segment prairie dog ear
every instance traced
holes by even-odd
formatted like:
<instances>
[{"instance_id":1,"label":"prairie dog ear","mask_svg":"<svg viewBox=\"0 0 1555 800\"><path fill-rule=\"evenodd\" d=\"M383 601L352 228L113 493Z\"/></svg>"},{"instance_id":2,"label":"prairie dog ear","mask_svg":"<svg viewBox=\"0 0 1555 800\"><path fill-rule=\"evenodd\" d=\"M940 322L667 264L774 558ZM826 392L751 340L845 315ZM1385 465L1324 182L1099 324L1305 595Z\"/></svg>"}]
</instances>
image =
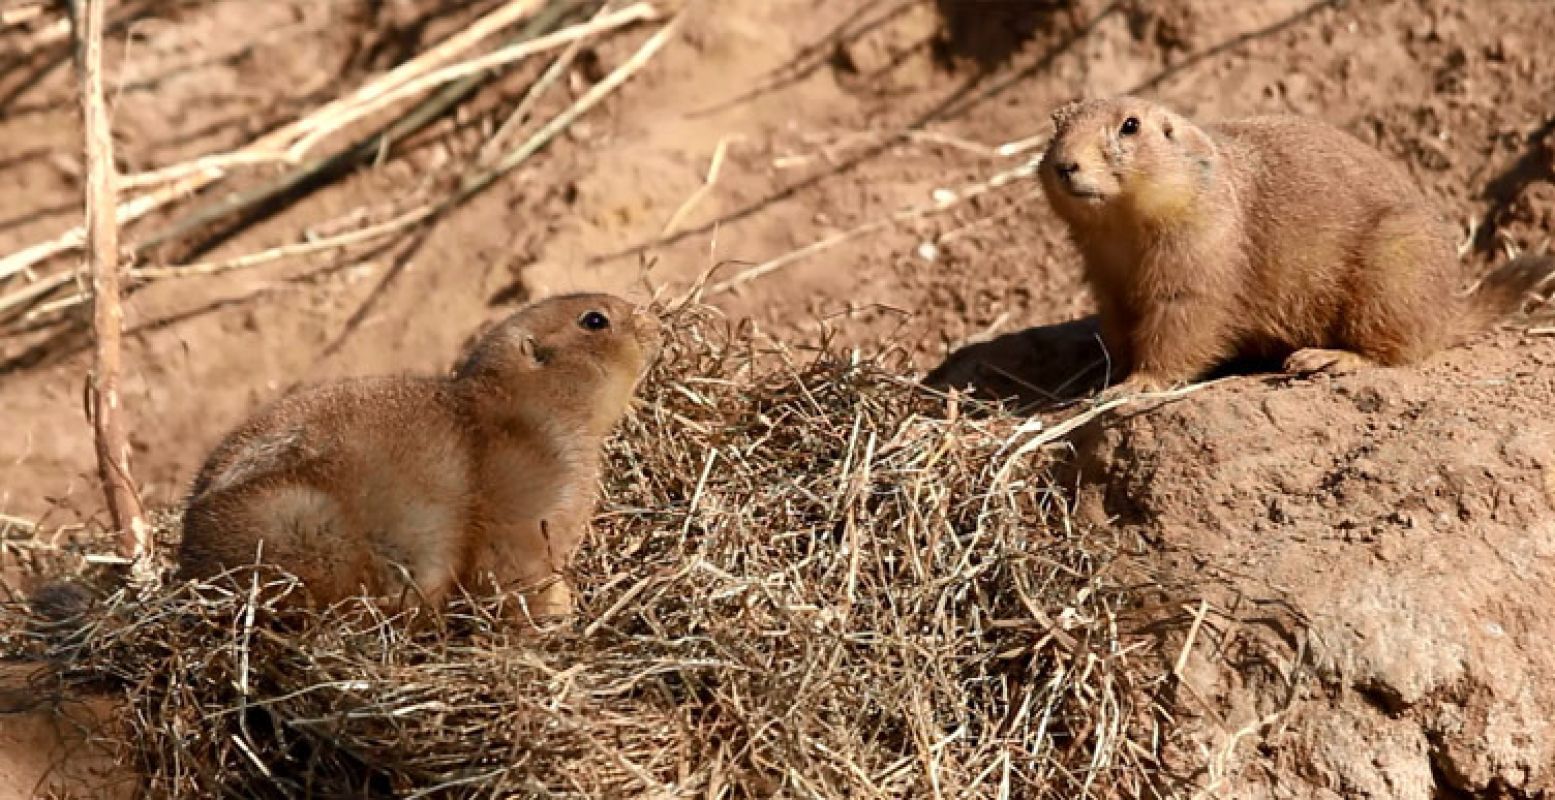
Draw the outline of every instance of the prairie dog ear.
<instances>
[{"instance_id":1,"label":"prairie dog ear","mask_svg":"<svg viewBox=\"0 0 1555 800\"><path fill-rule=\"evenodd\" d=\"M540 345L536 337L527 333L522 333L519 338L518 347L521 354L525 360L537 365L544 364L547 359L547 352Z\"/></svg>"},{"instance_id":2,"label":"prairie dog ear","mask_svg":"<svg viewBox=\"0 0 1555 800\"><path fill-rule=\"evenodd\" d=\"M1080 100L1071 100L1052 111L1050 116L1055 128L1055 132L1062 133L1084 103Z\"/></svg>"},{"instance_id":3,"label":"prairie dog ear","mask_svg":"<svg viewBox=\"0 0 1555 800\"><path fill-rule=\"evenodd\" d=\"M1175 125L1171 138L1175 141L1180 142L1182 147L1188 151L1203 158L1209 158L1215 153L1216 149L1213 141L1203 129L1185 120L1168 118L1167 124Z\"/></svg>"}]
</instances>

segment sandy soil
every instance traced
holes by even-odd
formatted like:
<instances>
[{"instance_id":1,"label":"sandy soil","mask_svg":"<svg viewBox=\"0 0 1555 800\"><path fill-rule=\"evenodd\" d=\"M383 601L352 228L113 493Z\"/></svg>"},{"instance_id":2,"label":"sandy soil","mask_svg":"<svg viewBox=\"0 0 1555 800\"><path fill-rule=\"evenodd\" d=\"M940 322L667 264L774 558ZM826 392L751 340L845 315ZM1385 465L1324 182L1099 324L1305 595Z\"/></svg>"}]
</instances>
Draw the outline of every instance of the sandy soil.
<instances>
[{"instance_id":1,"label":"sandy soil","mask_svg":"<svg viewBox=\"0 0 1555 800\"><path fill-rule=\"evenodd\" d=\"M255 406L298 382L390 370L442 370L470 330L530 296L598 287L639 297L683 288L714 263L730 258L714 280L1014 167L1033 153L1000 157L992 147L1044 135L1050 108L1072 97L1135 91L1205 118L1287 110L1330 120L1399 159L1465 229L1465 282L1514 247L1541 247L1555 230L1555 71L1539 48L1555 37L1555 13L1541 0L1046 2L991 4L936 0L694 0L682 35L636 80L536 161L432 226L353 259L325 258L147 285L128 301L127 399L138 475L149 504L175 502L208 446ZM1320 686L1264 744L1270 764L1231 796L1331 797L1528 796L1555 790L1555 739L1531 717L1555 705L1555 669L1541 647L1555 623L1518 600L1554 590L1555 522L1553 336L1501 332L1411 370L1379 370L1332 382L1240 377L1163 409L1108 425L1080 445L1092 511L1138 529L1159 568L1180 576L1209 565L1290 589L1329 635L1301 652L1317 654ZM902 345L925 372L967 343L1004 335L1030 345L1029 328L1071 322L1089 311L1074 255L1032 183L1016 182L943 213L883 227L710 299L789 343L813 342L827 331L848 343ZM397 61L474 12L466 2L212 2L158 7L119 32L112 47L116 131L126 171L149 169L244 141ZM101 517L79 393L88 360L79 335L58 327L0 336L0 513L60 523ZM66 64L46 52L0 56L1 255L57 233L76 221L79 166ZM296 240L301 232L424 194L440 167L472 151L525 84L518 75L485 91L472 109L365 169L199 252L211 259ZM1269 689L1206 667L1200 692L1227 718L1203 721L1213 742L1269 713ZM1415 640L1422 653L1371 653L1369 624L1446 601L1452 609ZM599 47L568 80L574 97L646 37L641 31ZM996 348L998 361L1034 383L1068 371L1030 347ZM667 231L666 226L703 183L719 145L728 147L716 184ZM1487 565L1473 580L1449 580L1464 563ZM1381 749L1361 760L1344 737ZM1071 325L1061 333L1083 348L1088 333ZM1229 591L1265 596L1233 579ZM188 258L185 244L156 258ZM1494 638L1466 631L1494 623Z\"/></svg>"},{"instance_id":2,"label":"sandy soil","mask_svg":"<svg viewBox=\"0 0 1555 800\"><path fill-rule=\"evenodd\" d=\"M111 749L102 742L99 728L113 707L105 697L59 702L34 690L37 665L8 663L0 666L0 799L21 800L36 797L77 797L132 798L134 783L123 778L124 773L117 770Z\"/></svg>"}]
</instances>

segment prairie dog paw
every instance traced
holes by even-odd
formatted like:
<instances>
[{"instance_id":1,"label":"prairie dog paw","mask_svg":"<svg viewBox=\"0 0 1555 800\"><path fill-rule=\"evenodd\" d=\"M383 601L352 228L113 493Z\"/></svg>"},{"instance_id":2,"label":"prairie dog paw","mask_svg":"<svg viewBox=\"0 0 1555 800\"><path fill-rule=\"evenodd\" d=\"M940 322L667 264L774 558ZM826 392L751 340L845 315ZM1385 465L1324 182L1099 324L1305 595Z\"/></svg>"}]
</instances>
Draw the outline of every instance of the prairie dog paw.
<instances>
[{"instance_id":1,"label":"prairie dog paw","mask_svg":"<svg viewBox=\"0 0 1555 800\"><path fill-rule=\"evenodd\" d=\"M1347 373L1372 365L1372 361L1352 351L1317 348L1305 348L1292 353L1285 361L1283 367L1285 372L1297 375L1309 375L1321 373L1334 375Z\"/></svg>"},{"instance_id":2,"label":"prairie dog paw","mask_svg":"<svg viewBox=\"0 0 1555 800\"><path fill-rule=\"evenodd\" d=\"M1141 394L1163 391L1168 387L1164 381L1149 375L1131 375L1129 378L1102 391L1097 397L1098 402L1103 403L1124 397Z\"/></svg>"}]
</instances>

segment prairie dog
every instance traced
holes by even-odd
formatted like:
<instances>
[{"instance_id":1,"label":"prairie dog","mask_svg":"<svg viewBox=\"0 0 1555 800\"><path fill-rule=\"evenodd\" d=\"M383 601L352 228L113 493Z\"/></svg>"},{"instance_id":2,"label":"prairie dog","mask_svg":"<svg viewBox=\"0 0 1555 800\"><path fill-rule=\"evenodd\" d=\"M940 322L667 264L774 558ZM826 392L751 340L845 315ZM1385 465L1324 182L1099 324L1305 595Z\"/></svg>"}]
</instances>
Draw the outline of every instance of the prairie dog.
<instances>
[{"instance_id":1,"label":"prairie dog","mask_svg":"<svg viewBox=\"0 0 1555 800\"><path fill-rule=\"evenodd\" d=\"M1098 306L1103 339L1114 362L1131 373L1120 390L1148 390L1197 377L1233 357L1283 358L1290 372L1344 371L1368 364L1399 365L1416 361L1515 310L1555 269L1555 258L1523 256L1494 271L1471 292L1459 292L1460 272L1451 230L1403 170L1360 141L1328 125L1296 116L1266 116L1201 126L1155 103L1124 97L1071 103L1052 113L1056 129L1040 170L1041 185L1054 211L1065 221L1084 262L1085 276Z\"/></svg>"},{"instance_id":2,"label":"prairie dog","mask_svg":"<svg viewBox=\"0 0 1555 800\"><path fill-rule=\"evenodd\" d=\"M285 396L228 435L214 450L193 483L184 517L178 574L184 578L206 577L258 562L280 565L300 578L314 601L325 605L356 594L437 604L459 585L475 593L520 590L535 617L570 612L571 593L560 572L575 552L595 503L603 440L628 409L636 387L660 349L660 324L649 314L611 295L583 294L545 298L514 313L474 341L449 377L372 377L325 384Z\"/></svg>"}]
</instances>

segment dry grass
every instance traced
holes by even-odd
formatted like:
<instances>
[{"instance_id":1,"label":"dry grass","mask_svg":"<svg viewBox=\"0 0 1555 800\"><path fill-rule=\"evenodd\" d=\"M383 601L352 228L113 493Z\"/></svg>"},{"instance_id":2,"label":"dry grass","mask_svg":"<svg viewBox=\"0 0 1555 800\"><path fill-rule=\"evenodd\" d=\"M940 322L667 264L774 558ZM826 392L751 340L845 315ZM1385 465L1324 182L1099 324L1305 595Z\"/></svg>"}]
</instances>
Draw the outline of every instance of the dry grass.
<instances>
[{"instance_id":1,"label":"dry grass","mask_svg":"<svg viewBox=\"0 0 1555 800\"><path fill-rule=\"evenodd\" d=\"M1020 447L1014 419L953 409L915 389L889 355L871 358L839 351L783 352L694 308L673 323L678 336L644 392L644 402L611 445L605 502L576 570L582 608L574 623L541 632L504 629L482 603L461 602L438 619L385 619L359 607L304 614L275 613L274 601L292 588L288 580L168 587L142 599L121 595L65 634L12 637L9 649L52 658L71 687L108 687L127 696L118 732L124 759L148 776L157 796L638 797L1152 797L1151 772L1165 714L1150 699L1168 679L1172 654L1126 637L1117 617L1135 593L1117 571L1110 533L1075 529L1049 480L1044 449Z\"/></svg>"}]
</instances>

